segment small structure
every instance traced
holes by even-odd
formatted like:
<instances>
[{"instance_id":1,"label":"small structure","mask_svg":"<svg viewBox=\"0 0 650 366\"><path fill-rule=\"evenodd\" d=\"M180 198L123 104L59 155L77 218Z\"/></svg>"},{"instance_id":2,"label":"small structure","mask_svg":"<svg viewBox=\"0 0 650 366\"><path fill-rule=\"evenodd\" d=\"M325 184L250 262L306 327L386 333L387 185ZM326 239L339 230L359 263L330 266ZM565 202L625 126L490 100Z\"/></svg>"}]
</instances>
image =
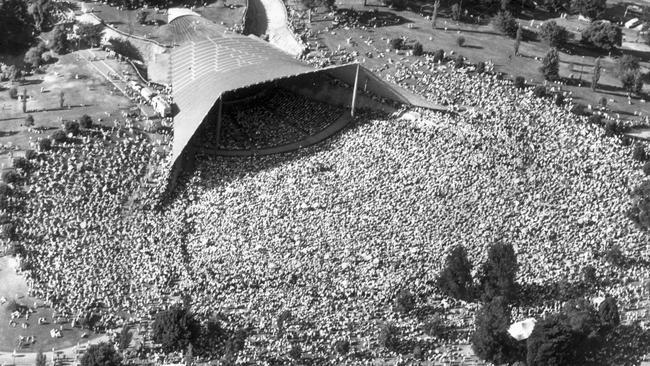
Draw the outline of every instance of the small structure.
<instances>
[{"instance_id":1,"label":"small structure","mask_svg":"<svg viewBox=\"0 0 650 366\"><path fill-rule=\"evenodd\" d=\"M151 101L152 105L157 113L162 117L165 117L171 115L172 110L171 109L171 105L166 101L159 95L153 97Z\"/></svg>"},{"instance_id":2,"label":"small structure","mask_svg":"<svg viewBox=\"0 0 650 366\"><path fill-rule=\"evenodd\" d=\"M508 332L513 338L519 341L527 339L530 335L535 327L536 321L534 318L529 318L524 320L514 323L509 327Z\"/></svg>"},{"instance_id":3,"label":"small structure","mask_svg":"<svg viewBox=\"0 0 650 366\"><path fill-rule=\"evenodd\" d=\"M638 24L639 26L640 21L638 18L633 18L624 23L625 28L630 29L636 27Z\"/></svg>"}]
</instances>

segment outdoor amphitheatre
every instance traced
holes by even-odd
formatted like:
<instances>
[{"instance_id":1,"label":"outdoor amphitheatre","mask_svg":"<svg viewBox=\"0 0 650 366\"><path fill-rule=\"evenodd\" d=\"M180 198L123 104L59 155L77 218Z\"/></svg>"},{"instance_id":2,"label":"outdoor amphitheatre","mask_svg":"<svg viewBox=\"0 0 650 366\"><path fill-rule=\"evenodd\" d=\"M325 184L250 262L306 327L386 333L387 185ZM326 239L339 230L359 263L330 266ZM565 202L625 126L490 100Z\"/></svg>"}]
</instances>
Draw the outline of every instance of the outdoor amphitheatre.
<instances>
[{"instance_id":1,"label":"outdoor amphitheatre","mask_svg":"<svg viewBox=\"0 0 650 366\"><path fill-rule=\"evenodd\" d=\"M214 0L206 1L114 0L105 2L3 0L0 9L0 364L13 366L228 365L650 365L650 100L650 5L638 0L335 0Z\"/></svg>"}]
</instances>

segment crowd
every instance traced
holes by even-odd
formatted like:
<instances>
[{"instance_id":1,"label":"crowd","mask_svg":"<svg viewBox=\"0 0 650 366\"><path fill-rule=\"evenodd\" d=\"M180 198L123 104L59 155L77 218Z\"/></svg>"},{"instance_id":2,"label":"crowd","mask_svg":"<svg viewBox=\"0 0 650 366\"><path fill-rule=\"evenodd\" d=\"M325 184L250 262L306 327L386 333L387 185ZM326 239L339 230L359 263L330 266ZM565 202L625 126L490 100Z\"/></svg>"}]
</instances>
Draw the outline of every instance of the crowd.
<instances>
[{"instance_id":1,"label":"crowd","mask_svg":"<svg viewBox=\"0 0 650 366\"><path fill-rule=\"evenodd\" d=\"M106 328L120 323L116 314L122 310L137 318L147 318L181 294L191 297L192 310L203 318L219 312L251 328L254 334L241 353L241 362L279 359L298 343L303 353L315 359L331 359L335 340L350 339L353 352L347 357L372 359L388 355L378 344L377 329L381 322L394 322L404 340L421 340L430 346L425 352L427 358L445 358L435 353L436 343L423 334L429 308L460 330L451 342L466 341L477 305L461 303L439 296L433 284L449 246L463 244L475 266L485 260L487 246L499 240L514 244L520 265L518 283L538 289L515 314L517 319L551 312L558 306L552 290L557 281L580 282L582 268L593 264L600 280L609 280L600 290L615 296L624 312L648 303L648 288L636 286L649 278L647 238L625 217L630 191L643 177L639 163L630 159L631 147L622 146L618 137L603 137L602 129L571 113L571 98L564 108L513 87L512 83L490 74L472 74L463 69L440 68L427 58L414 64L396 63L390 73L430 100L472 107L456 114L410 109L401 117L364 113L343 133L310 148L277 156L232 159L199 154L197 167L181 179L176 196L161 211L125 210L132 192L139 190L146 167L160 159L148 142L141 137L108 135L58 147L41 157L29 180L28 201L18 215L18 234L26 249L25 263L35 293L74 317L98 311ZM280 92L278 105L237 118L281 120L294 111ZM418 295L416 314L403 315L393 312L394 295L403 288ZM615 244L630 260L615 269L601 254ZM276 321L279 313L289 310L290 315L281 334ZM303 127L312 110L302 110ZM638 315L639 320L648 320L647 311Z\"/></svg>"},{"instance_id":2,"label":"crowd","mask_svg":"<svg viewBox=\"0 0 650 366\"><path fill-rule=\"evenodd\" d=\"M343 113L343 109L335 106L312 100L284 89L274 89L272 95L252 100L247 103L238 103L234 105L226 105L222 114L222 135L218 149L239 150L258 149L282 145L302 140L308 136L318 133L332 123ZM214 148L217 135L217 130L213 123L206 126L205 130L200 133L199 146L206 149Z\"/></svg>"}]
</instances>

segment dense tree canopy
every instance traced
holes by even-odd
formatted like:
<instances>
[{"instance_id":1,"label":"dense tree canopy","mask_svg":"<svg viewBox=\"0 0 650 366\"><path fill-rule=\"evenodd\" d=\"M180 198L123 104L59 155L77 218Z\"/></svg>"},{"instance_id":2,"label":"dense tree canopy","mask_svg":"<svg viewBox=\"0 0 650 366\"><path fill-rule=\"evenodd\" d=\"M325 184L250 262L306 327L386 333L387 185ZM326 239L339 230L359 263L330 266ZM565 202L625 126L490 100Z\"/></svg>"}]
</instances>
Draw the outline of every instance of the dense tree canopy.
<instances>
[{"instance_id":1,"label":"dense tree canopy","mask_svg":"<svg viewBox=\"0 0 650 366\"><path fill-rule=\"evenodd\" d=\"M581 33L581 42L587 44L606 50L611 50L618 46L620 46L622 42L622 31L620 27L610 23L601 21L593 22Z\"/></svg>"},{"instance_id":2,"label":"dense tree canopy","mask_svg":"<svg viewBox=\"0 0 650 366\"><path fill-rule=\"evenodd\" d=\"M33 37L34 27L32 18L28 13L26 2L22 0L5 0L0 3L0 51L11 53L16 53L25 48L31 43Z\"/></svg>"},{"instance_id":3,"label":"dense tree canopy","mask_svg":"<svg viewBox=\"0 0 650 366\"><path fill-rule=\"evenodd\" d=\"M160 312L156 315L153 325L153 336L155 341L161 344L164 351L169 353L180 350L185 350L189 344L195 342L200 333L200 328L199 324L188 310L179 306L174 306L168 310Z\"/></svg>"},{"instance_id":4,"label":"dense tree canopy","mask_svg":"<svg viewBox=\"0 0 650 366\"><path fill-rule=\"evenodd\" d=\"M527 341L527 366L559 366L572 365L571 360L573 332L560 315L555 314L537 322L530 336Z\"/></svg>"},{"instance_id":5,"label":"dense tree canopy","mask_svg":"<svg viewBox=\"0 0 650 366\"><path fill-rule=\"evenodd\" d=\"M525 346L523 341L519 342L512 338L507 331L511 323L510 310L506 300L502 297L496 297L490 302L483 306L478 312L476 316L476 330L472 336L472 347L476 355L480 358L498 365L506 363L511 363L525 359Z\"/></svg>"},{"instance_id":6,"label":"dense tree canopy","mask_svg":"<svg viewBox=\"0 0 650 366\"><path fill-rule=\"evenodd\" d=\"M81 359L80 366L121 366L122 358L111 344L103 342L89 347Z\"/></svg>"},{"instance_id":7,"label":"dense tree canopy","mask_svg":"<svg viewBox=\"0 0 650 366\"><path fill-rule=\"evenodd\" d=\"M93 47L99 46L103 35L104 25L100 24L80 23L76 31L82 45Z\"/></svg>"},{"instance_id":8,"label":"dense tree canopy","mask_svg":"<svg viewBox=\"0 0 650 366\"><path fill-rule=\"evenodd\" d=\"M577 13L591 18L596 19L600 18L603 14L606 8L606 0L571 0L571 10Z\"/></svg>"},{"instance_id":9,"label":"dense tree canopy","mask_svg":"<svg viewBox=\"0 0 650 366\"><path fill-rule=\"evenodd\" d=\"M483 291L483 298L489 300L498 296L503 296L507 302L515 299L517 291L516 280L516 275L518 268L517 257L511 244L506 244L498 242L489 247L487 260L483 265L481 269L481 283Z\"/></svg>"}]
</instances>

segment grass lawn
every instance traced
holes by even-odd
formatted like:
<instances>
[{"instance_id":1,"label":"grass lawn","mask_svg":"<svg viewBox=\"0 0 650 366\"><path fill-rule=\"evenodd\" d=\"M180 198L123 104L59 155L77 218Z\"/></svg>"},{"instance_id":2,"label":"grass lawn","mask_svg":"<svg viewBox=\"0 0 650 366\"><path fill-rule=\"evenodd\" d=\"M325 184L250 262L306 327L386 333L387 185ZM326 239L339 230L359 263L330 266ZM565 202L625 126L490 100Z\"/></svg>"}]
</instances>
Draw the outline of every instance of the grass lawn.
<instances>
[{"instance_id":1,"label":"grass lawn","mask_svg":"<svg viewBox=\"0 0 650 366\"><path fill-rule=\"evenodd\" d=\"M447 17L443 8L437 22L437 29L433 30L430 22L418 13L409 10L395 11L383 6L363 6L363 1L347 0L341 3L337 2L338 7L352 7L357 10L369 10L376 9L381 12L390 12L402 18L401 24L364 30L356 28L343 28L324 30L331 27L331 21L323 20L322 13L314 17L311 25L312 31L319 31L317 42L324 44L331 50L335 50L339 47L360 53L359 60L372 69L386 68L381 73L391 73L395 69L386 61L389 57L394 61L404 57L415 61L415 57L385 52L389 47L387 39L403 36L412 42L418 41L423 44L425 51L443 50L461 54L473 62L493 60L497 70L513 76L523 76L531 83L542 83L543 79L538 70L541 62L535 59L541 59L548 50L548 46L540 41L522 41L520 48L520 56L513 56L514 40L495 32L489 24L479 24L458 23ZM637 98L632 98L632 105L628 105L627 94L622 90L620 82L613 72L615 59L604 54L602 64L604 68L597 91L593 93L589 87L595 58L600 55L591 50L578 48L571 54L561 50L560 55L560 76L566 78L572 74L576 79L582 76L583 86L563 86L564 90L572 91L575 99L585 104L596 104L601 97L609 99L608 107L623 118L634 119L634 114L637 110L647 116L650 112L650 102L646 103ZM650 68L650 46L635 42L637 33L626 29L624 33L625 41L622 52L635 54L642 59L642 72L647 72ZM575 19L561 20L555 19L575 34L588 24ZM525 29L530 27L531 19L519 19ZM462 35L465 39L465 45L461 48L457 43L457 38ZM387 56L381 59L376 56L382 51ZM650 86L645 85L644 93L650 92ZM373 54L373 58L363 57L368 52ZM542 23L536 20L532 30ZM549 14L543 14L544 18L549 20ZM353 44L346 43L349 38Z\"/></svg>"},{"instance_id":2,"label":"grass lawn","mask_svg":"<svg viewBox=\"0 0 650 366\"><path fill-rule=\"evenodd\" d=\"M0 352L11 352L15 349L18 353L31 352L36 352L40 349L46 352L54 348L58 349L72 346L83 340L87 340L95 335L91 331L85 331L88 337L82 338L83 331L78 328L71 328L70 323L55 324L53 320L53 310L43 305L41 300L28 296L27 286L24 277L15 272L16 262L12 257L0 257L0 297L4 297L8 301L0 306ZM10 300L15 300L19 304L33 308L37 312L30 314L28 320L24 316L13 321L18 325L14 327L9 325L11 315L7 308ZM19 349L16 344L20 336L32 336L36 339L34 343ZM51 338L50 330L63 327L62 338ZM46 323L38 325L38 318L46 318ZM17 363L20 363L20 358L16 358ZM23 328L22 324L26 324L27 328Z\"/></svg>"}]
</instances>

